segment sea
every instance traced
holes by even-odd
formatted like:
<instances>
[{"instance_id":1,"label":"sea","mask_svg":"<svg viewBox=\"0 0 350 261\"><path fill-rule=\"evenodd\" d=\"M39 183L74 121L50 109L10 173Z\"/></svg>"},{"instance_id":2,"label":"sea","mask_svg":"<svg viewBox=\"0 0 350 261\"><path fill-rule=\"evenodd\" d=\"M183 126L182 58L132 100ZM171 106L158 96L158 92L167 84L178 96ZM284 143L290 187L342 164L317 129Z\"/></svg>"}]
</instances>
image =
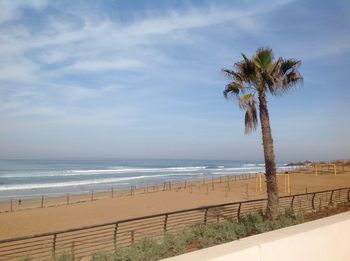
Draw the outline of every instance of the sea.
<instances>
[{"instance_id":1,"label":"sea","mask_svg":"<svg viewBox=\"0 0 350 261\"><path fill-rule=\"evenodd\" d=\"M191 180L231 175L235 175L264 172L264 162L244 161L210 160L136 160L131 160L0 160L0 201L8 200L10 198L34 198L42 195L53 196L58 196L68 194L81 194L93 191L106 191L111 189L120 190L134 186L139 187L166 182L173 182ZM277 163L278 170L287 170L290 168L283 163Z\"/></svg>"}]
</instances>

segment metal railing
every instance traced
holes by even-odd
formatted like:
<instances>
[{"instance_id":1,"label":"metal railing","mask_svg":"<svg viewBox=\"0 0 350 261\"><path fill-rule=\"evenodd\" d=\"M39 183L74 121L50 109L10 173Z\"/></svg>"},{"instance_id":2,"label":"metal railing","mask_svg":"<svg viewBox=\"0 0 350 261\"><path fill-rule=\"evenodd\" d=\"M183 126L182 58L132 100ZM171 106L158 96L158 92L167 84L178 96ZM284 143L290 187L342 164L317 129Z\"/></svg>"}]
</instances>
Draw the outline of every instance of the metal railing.
<instances>
[{"instance_id":1,"label":"metal railing","mask_svg":"<svg viewBox=\"0 0 350 261\"><path fill-rule=\"evenodd\" d=\"M227 219L237 219L246 214L266 209L267 199L260 199L207 206L158 214L106 223L35 235L4 240L0 240L0 260L17 260L24 257L30 257L34 260L51 260L58 256L67 253L77 258L80 257L89 256L93 253L99 251L115 251L122 247L128 246L136 241L145 237L151 237L156 239L160 239L168 232L176 232L195 225L216 222L220 222ZM279 197L279 205L281 209L290 208L297 211L309 211L321 209L326 206L342 203L350 202L350 187L343 188Z\"/></svg>"}]
</instances>

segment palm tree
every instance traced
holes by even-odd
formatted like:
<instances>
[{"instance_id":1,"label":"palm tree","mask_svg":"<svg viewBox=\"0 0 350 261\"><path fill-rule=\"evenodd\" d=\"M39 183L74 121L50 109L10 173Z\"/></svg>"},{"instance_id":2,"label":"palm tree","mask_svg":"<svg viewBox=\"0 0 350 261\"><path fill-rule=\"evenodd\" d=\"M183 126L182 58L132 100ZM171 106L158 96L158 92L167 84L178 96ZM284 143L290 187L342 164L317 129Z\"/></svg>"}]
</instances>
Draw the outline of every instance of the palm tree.
<instances>
[{"instance_id":1,"label":"palm tree","mask_svg":"<svg viewBox=\"0 0 350 261\"><path fill-rule=\"evenodd\" d=\"M269 94L276 96L280 96L304 80L298 70L301 61L294 59L286 59L280 58L274 60L272 49L268 48L259 48L254 56L250 60L246 55L242 54L243 60L234 64L233 70L223 68L223 72L230 78L231 82L227 84L224 91L224 95L227 99L232 96L237 98L239 107L245 111L245 132L248 133L256 129L258 123L256 95L258 99L259 112L262 135L264 154L268 201L266 215L267 219L275 219L278 215L278 189L276 177L276 167L272 135L270 125L269 113L267 103L266 95Z\"/></svg>"}]
</instances>

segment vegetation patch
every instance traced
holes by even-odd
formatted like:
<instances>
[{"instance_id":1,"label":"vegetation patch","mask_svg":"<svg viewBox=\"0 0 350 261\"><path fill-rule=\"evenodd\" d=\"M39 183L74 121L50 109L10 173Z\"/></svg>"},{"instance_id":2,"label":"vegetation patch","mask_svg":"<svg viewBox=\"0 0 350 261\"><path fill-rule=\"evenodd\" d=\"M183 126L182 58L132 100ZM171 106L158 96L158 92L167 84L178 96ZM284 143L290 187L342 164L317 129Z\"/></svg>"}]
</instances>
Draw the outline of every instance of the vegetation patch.
<instances>
[{"instance_id":1,"label":"vegetation patch","mask_svg":"<svg viewBox=\"0 0 350 261\"><path fill-rule=\"evenodd\" d=\"M319 211L311 212L304 214L304 217L305 221L311 221L326 217L338 214L343 212L350 211L350 203L341 203L334 206L327 206L320 210Z\"/></svg>"},{"instance_id":2,"label":"vegetation patch","mask_svg":"<svg viewBox=\"0 0 350 261\"><path fill-rule=\"evenodd\" d=\"M208 247L215 245L233 241L244 237L261 233L297 224L303 222L303 215L294 213L288 209L275 220L265 220L263 213L249 214L238 220L234 219L218 223L210 223L206 225L198 225L175 234L167 234L160 242L150 238L145 238L128 247L123 248L114 253L97 253L92 256L92 261L146 261L159 260L165 258Z\"/></svg>"}]
</instances>

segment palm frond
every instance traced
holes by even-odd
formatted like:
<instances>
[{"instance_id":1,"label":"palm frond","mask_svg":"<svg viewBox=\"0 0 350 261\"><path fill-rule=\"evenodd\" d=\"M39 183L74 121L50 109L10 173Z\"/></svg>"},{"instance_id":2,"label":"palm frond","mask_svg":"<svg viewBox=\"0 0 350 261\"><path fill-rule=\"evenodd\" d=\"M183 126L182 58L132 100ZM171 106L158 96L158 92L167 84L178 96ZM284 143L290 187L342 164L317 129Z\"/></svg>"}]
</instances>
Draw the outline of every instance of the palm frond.
<instances>
[{"instance_id":1,"label":"palm frond","mask_svg":"<svg viewBox=\"0 0 350 261\"><path fill-rule=\"evenodd\" d=\"M250 93L249 93L242 96L238 96L238 104L240 108L245 110L251 106L252 105L254 105L255 107L256 102L254 94Z\"/></svg>"},{"instance_id":2,"label":"palm frond","mask_svg":"<svg viewBox=\"0 0 350 261\"><path fill-rule=\"evenodd\" d=\"M283 60L283 58L280 67L280 69L282 74L287 74L289 70L297 69L301 64L301 61L295 59L291 59Z\"/></svg>"},{"instance_id":3,"label":"palm frond","mask_svg":"<svg viewBox=\"0 0 350 261\"><path fill-rule=\"evenodd\" d=\"M227 76L227 77L232 78L236 81L241 83L245 80L243 80L243 76L240 73L233 70L231 70L223 68L221 71Z\"/></svg>"},{"instance_id":4,"label":"palm frond","mask_svg":"<svg viewBox=\"0 0 350 261\"><path fill-rule=\"evenodd\" d=\"M254 81L254 77L256 76L256 67L252 61L250 60L244 60L244 61L237 63L235 63L235 67L237 71L240 75L243 82L244 81L250 83Z\"/></svg>"},{"instance_id":5,"label":"palm frond","mask_svg":"<svg viewBox=\"0 0 350 261\"><path fill-rule=\"evenodd\" d=\"M241 53L242 56L245 61L248 61L249 60L245 54L243 53Z\"/></svg>"},{"instance_id":6,"label":"palm frond","mask_svg":"<svg viewBox=\"0 0 350 261\"><path fill-rule=\"evenodd\" d=\"M256 104L254 103L249 104L249 105L246 110L245 117L245 132L246 134L251 133L251 132L256 130L258 123L256 107Z\"/></svg>"},{"instance_id":7,"label":"palm frond","mask_svg":"<svg viewBox=\"0 0 350 261\"><path fill-rule=\"evenodd\" d=\"M228 84L227 84L223 93L225 98L227 99L229 98L229 94L238 95L242 92L244 91L244 86L237 82L232 82Z\"/></svg>"},{"instance_id":8,"label":"palm frond","mask_svg":"<svg viewBox=\"0 0 350 261\"><path fill-rule=\"evenodd\" d=\"M300 72L296 70L293 70L287 74L286 75L283 80L283 83L282 88L283 86L285 90L289 90L290 88L295 86L299 84L303 84L303 78L300 73Z\"/></svg>"},{"instance_id":9,"label":"palm frond","mask_svg":"<svg viewBox=\"0 0 350 261\"><path fill-rule=\"evenodd\" d=\"M284 61L282 57L280 57L277 59L278 60L274 62L269 73L272 75L274 75L278 74L280 69L281 69L281 65Z\"/></svg>"},{"instance_id":10,"label":"palm frond","mask_svg":"<svg viewBox=\"0 0 350 261\"><path fill-rule=\"evenodd\" d=\"M266 47L264 48L259 48L256 53L256 54L253 58L254 63L261 69L266 70L270 69L269 68L272 64L273 58L273 54L272 49Z\"/></svg>"},{"instance_id":11,"label":"palm frond","mask_svg":"<svg viewBox=\"0 0 350 261\"><path fill-rule=\"evenodd\" d=\"M275 64L275 68L271 71L271 75L274 79L268 87L269 92L273 95L277 96L281 95L285 93L292 88L303 82L303 78L297 68L301 65L301 61L294 59L290 59L284 60L283 58L279 58Z\"/></svg>"}]
</instances>

